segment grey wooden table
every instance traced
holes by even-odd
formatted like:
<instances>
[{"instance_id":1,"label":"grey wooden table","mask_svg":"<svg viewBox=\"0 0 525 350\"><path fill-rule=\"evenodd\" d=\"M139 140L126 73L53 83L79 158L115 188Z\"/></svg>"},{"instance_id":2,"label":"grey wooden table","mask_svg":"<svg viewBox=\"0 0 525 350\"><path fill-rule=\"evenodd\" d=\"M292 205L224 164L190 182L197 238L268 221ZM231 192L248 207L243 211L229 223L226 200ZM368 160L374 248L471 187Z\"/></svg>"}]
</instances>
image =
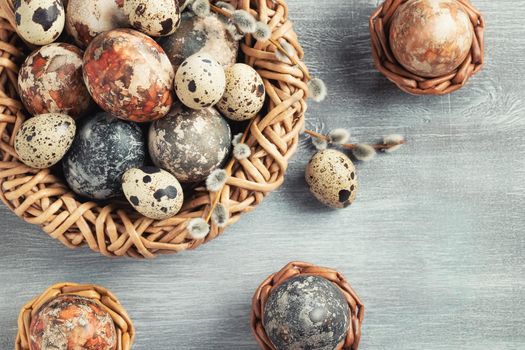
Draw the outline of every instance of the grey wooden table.
<instances>
[{"instance_id":1,"label":"grey wooden table","mask_svg":"<svg viewBox=\"0 0 525 350\"><path fill-rule=\"evenodd\" d=\"M36 228L25 224L0 205L0 350L13 349L18 311L26 301L57 281L96 282L116 292L136 323L138 335L135 349L258 349L249 329L250 300L255 289L266 276L292 260L304 260L340 269L349 279L367 306L362 344L362 349L525 349L525 220L525 79L523 54L525 50L525 11L520 0L474 0L487 17L487 67L463 90L446 97L413 97L402 93L375 72L370 56L367 20L378 0L290 0L291 14L302 39L312 72L326 80L331 94L324 104L311 106L308 116L311 123L325 122L326 128L347 127L361 141L374 141L385 133L404 133L410 144L399 153L357 166L362 184L356 205L344 211L325 210L308 193L303 178L304 167L312 151L303 148L291 164L286 184L259 208L217 240L196 251L151 261L109 260L87 250L69 251Z\"/></svg>"}]
</instances>

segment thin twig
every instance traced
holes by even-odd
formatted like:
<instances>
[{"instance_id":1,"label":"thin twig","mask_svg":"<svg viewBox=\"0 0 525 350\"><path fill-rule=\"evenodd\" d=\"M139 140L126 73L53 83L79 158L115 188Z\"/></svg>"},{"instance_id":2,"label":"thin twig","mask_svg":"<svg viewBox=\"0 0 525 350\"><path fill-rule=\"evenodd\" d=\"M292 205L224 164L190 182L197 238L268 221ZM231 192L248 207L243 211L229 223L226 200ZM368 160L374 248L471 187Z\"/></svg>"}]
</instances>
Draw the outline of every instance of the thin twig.
<instances>
[{"instance_id":1,"label":"thin twig","mask_svg":"<svg viewBox=\"0 0 525 350\"><path fill-rule=\"evenodd\" d=\"M401 145L406 144L406 140L403 140L399 142L394 144L375 144L369 145L372 147L377 150L384 151ZM329 142L330 138L327 136L316 132L311 130L304 130L305 134L309 135L316 138ZM345 144L339 145L343 148L347 149L352 150L357 148L359 144L353 143L347 143L349 144Z\"/></svg>"}]
</instances>

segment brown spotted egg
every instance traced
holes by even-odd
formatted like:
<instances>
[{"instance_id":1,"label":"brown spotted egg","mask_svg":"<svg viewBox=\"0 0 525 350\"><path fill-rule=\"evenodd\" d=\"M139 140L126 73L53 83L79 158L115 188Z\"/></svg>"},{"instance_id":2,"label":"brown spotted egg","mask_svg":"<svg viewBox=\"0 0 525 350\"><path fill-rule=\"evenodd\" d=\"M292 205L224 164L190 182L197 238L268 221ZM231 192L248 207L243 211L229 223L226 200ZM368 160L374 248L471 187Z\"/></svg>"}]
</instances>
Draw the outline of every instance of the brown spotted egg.
<instances>
[{"instance_id":1,"label":"brown spotted egg","mask_svg":"<svg viewBox=\"0 0 525 350\"><path fill-rule=\"evenodd\" d=\"M168 58L160 46L151 38L137 31L129 29L116 29L97 36L86 49L83 68L84 78L89 91L97 104L106 111L111 113L119 118L136 122L149 122L164 117L169 111L173 102L173 87L174 73L173 68Z\"/></svg>"},{"instance_id":2,"label":"brown spotted egg","mask_svg":"<svg viewBox=\"0 0 525 350\"><path fill-rule=\"evenodd\" d=\"M54 42L60 35L64 29L65 21L65 11L61 0L15 0L13 3L15 14L15 19L17 31L24 40L35 45L45 45Z\"/></svg>"},{"instance_id":3,"label":"brown spotted egg","mask_svg":"<svg viewBox=\"0 0 525 350\"><path fill-rule=\"evenodd\" d=\"M353 203L357 195L358 185L355 167L351 160L342 152L332 149L320 151L313 156L307 165L305 177L311 191L317 199L327 206L338 209L345 208Z\"/></svg>"},{"instance_id":4,"label":"brown spotted egg","mask_svg":"<svg viewBox=\"0 0 525 350\"><path fill-rule=\"evenodd\" d=\"M166 36L174 33L180 23L181 16L179 6L178 0L124 0L124 11L128 17L130 24L136 29L151 36L156 37Z\"/></svg>"},{"instance_id":5,"label":"brown spotted egg","mask_svg":"<svg viewBox=\"0 0 525 350\"><path fill-rule=\"evenodd\" d=\"M162 39L160 43L171 61L175 71L179 68L183 61L193 54L206 52L216 59L225 68L230 66L236 63L238 54L239 44L230 33L227 28L227 24L214 14L210 14L204 18L193 15L188 11L183 13L181 22L175 33Z\"/></svg>"},{"instance_id":6,"label":"brown spotted egg","mask_svg":"<svg viewBox=\"0 0 525 350\"><path fill-rule=\"evenodd\" d=\"M230 119L237 121L242 121L252 119L263 107L265 99L265 88L261 76L249 65L238 63L225 70L226 82L226 88L223 96L217 105L222 114Z\"/></svg>"},{"instance_id":7,"label":"brown spotted egg","mask_svg":"<svg viewBox=\"0 0 525 350\"><path fill-rule=\"evenodd\" d=\"M24 122L16 135L14 145L19 158L23 163L30 167L40 169L48 168L58 163L64 156L71 146L75 137L76 129L75 121L67 115L54 113L56 114L45 114L34 117Z\"/></svg>"},{"instance_id":8,"label":"brown spotted egg","mask_svg":"<svg viewBox=\"0 0 525 350\"><path fill-rule=\"evenodd\" d=\"M177 72L175 78L175 87L176 93L182 103L190 108L198 110L214 106L221 98L224 93L226 85L225 75L223 67L210 55L206 53L199 53L191 56L182 63Z\"/></svg>"},{"instance_id":9,"label":"brown spotted egg","mask_svg":"<svg viewBox=\"0 0 525 350\"><path fill-rule=\"evenodd\" d=\"M127 17L124 13L123 8L123 4L124 0L69 0L66 13L66 28L68 32L79 46L84 48L88 46L91 41L97 36L102 33L113 29L129 27L129 23Z\"/></svg>"},{"instance_id":10,"label":"brown spotted egg","mask_svg":"<svg viewBox=\"0 0 525 350\"><path fill-rule=\"evenodd\" d=\"M231 146L231 133L229 125L216 109L210 107L202 110L192 110L177 103L165 118L155 121L151 126L149 132L149 149L150 155L155 165L170 172L180 181L185 183L203 181L215 170L221 167L228 157Z\"/></svg>"},{"instance_id":11,"label":"brown spotted egg","mask_svg":"<svg viewBox=\"0 0 525 350\"><path fill-rule=\"evenodd\" d=\"M82 78L82 60L83 52L75 46L63 43L53 43L40 48L29 56L21 67L18 78L19 93L22 101L29 112L34 115L49 113L60 113L67 114L74 118L78 118L89 112L92 102L91 98Z\"/></svg>"},{"instance_id":12,"label":"brown spotted egg","mask_svg":"<svg viewBox=\"0 0 525 350\"><path fill-rule=\"evenodd\" d=\"M123 191L127 199L136 211L151 219L162 220L175 216L180 210L183 204L184 198L182 187L177 179L171 174L161 169L154 167L144 167L140 168L133 168L124 173L122 180Z\"/></svg>"}]
</instances>

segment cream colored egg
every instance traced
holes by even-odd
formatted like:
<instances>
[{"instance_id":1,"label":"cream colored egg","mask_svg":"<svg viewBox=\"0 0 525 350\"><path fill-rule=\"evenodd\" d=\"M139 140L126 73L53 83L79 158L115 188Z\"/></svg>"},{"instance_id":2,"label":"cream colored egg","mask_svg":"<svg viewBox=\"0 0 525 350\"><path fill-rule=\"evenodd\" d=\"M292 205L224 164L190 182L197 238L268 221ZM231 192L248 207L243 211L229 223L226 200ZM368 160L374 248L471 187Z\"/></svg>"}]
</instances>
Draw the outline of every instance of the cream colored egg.
<instances>
[{"instance_id":1,"label":"cream colored egg","mask_svg":"<svg viewBox=\"0 0 525 350\"><path fill-rule=\"evenodd\" d=\"M151 36L156 37L166 36L174 33L180 24L181 17L178 0L124 0L124 11L128 17L130 24L136 29Z\"/></svg>"},{"instance_id":2,"label":"cream colored egg","mask_svg":"<svg viewBox=\"0 0 525 350\"><path fill-rule=\"evenodd\" d=\"M66 28L68 32L74 39L77 44L85 49L95 37L104 32L119 28L125 28L129 27L128 17L124 14L122 0L69 0L66 13Z\"/></svg>"},{"instance_id":3,"label":"cream colored egg","mask_svg":"<svg viewBox=\"0 0 525 350\"><path fill-rule=\"evenodd\" d=\"M192 109L199 110L213 106L220 100L224 93L226 85L225 73L223 67L212 57L208 54L204 53L200 53L191 56L183 62L176 73L175 82L175 89L178 97L183 104Z\"/></svg>"},{"instance_id":4,"label":"cream colored egg","mask_svg":"<svg viewBox=\"0 0 525 350\"><path fill-rule=\"evenodd\" d=\"M248 65L240 63L238 63L225 70L226 82L226 88L223 96L216 107L228 118L237 121L242 121L251 119L256 116L258 112L262 109L265 99L265 87L262 79L255 69Z\"/></svg>"},{"instance_id":5,"label":"cream colored egg","mask_svg":"<svg viewBox=\"0 0 525 350\"><path fill-rule=\"evenodd\" d=\"M331 149L320 151L313 156L308 164L305 177L311 191L317 199L327 206L338 209L345 208L353 203L357 195L358 185L355 166L352 162L344 153Z\"/></svg>"},{"instance_id":6,"label":"cream colored egg","mask_svg":"<svg viewBox=\"0 0 525 350\"><path fill-rule=\"evenodd\" d=\"M49 44L55 41L63 31L65 23L65 11L61 0L15 0L13 4L15 12L15 20L18 33L24 40L32 44L41 46Z\"/></svg>"},{"instance_id":7,"label":"cream colored egg","mask_svg":"<svg viewBox=\"0 0 525 350\"><path fill-rule=\"evenodd\" d=\"M75 137L76 129L75 121L69 115L53 113L39 115L28 120L24 123L16 134L14 146L20 160L25 164L33 168L41 169L48 168L58 163L64 156L71 146Z\"/></svg>"},{"instance_id":8,"label":"cream colored egg","mask_svg":"<svg viewBox=\"0 0 525 350\"><path fill-rule=\"evenodd\" d=\"M133 168L124 173L122 180L123 191L127 199L136 211L151 219L162 220L175 216L180 210L183 204L184 198L182 187L177 179L169 173L161 169L154 167L144 167L140 168Z\"/></svg>"}]
</instances>

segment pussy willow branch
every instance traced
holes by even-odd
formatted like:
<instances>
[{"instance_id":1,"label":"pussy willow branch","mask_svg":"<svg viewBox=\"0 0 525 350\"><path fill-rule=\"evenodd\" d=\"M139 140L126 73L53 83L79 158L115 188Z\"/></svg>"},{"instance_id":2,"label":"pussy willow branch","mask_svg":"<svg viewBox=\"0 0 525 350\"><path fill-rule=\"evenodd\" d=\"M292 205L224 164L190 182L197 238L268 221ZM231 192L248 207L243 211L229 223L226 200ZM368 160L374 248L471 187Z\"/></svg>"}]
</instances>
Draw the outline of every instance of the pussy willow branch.
<instances>
[{"instance_id":1,"label":"pussy willow branch","mask_svg":"<svg viewBox=\"0 0 525 350\"><path fill-rule=\"evenodd\" d=\"M286 56L292 63L300 69L308 81L312 79L307 69L301 65L299 63L295 57L287 52L277 40L271 38L267 40L276 47L276 49ZM224 16L228 18L232 18L232 14L230 12L210 3L210 7L212 11Z\"/></svg>"},{"instance_id":2,"label":"pussy willow branch","mask_svg":"<svg viewBox=\"0 0 525 350\"><path fill-rule=\"evenodd\" d=\"M369 145L372 147L377 150L383 151L401 145L405 144L406 142L404 139L403 141L393 144L375 144ZM305 130L304 132L309 135L316 138L326 141L330 141L329 137L311 130ZM348 144L344 144L340 145L342 147L346 149L352 150L357 148L359 144L349 143Z\"/></svg>"}]
</instances>

